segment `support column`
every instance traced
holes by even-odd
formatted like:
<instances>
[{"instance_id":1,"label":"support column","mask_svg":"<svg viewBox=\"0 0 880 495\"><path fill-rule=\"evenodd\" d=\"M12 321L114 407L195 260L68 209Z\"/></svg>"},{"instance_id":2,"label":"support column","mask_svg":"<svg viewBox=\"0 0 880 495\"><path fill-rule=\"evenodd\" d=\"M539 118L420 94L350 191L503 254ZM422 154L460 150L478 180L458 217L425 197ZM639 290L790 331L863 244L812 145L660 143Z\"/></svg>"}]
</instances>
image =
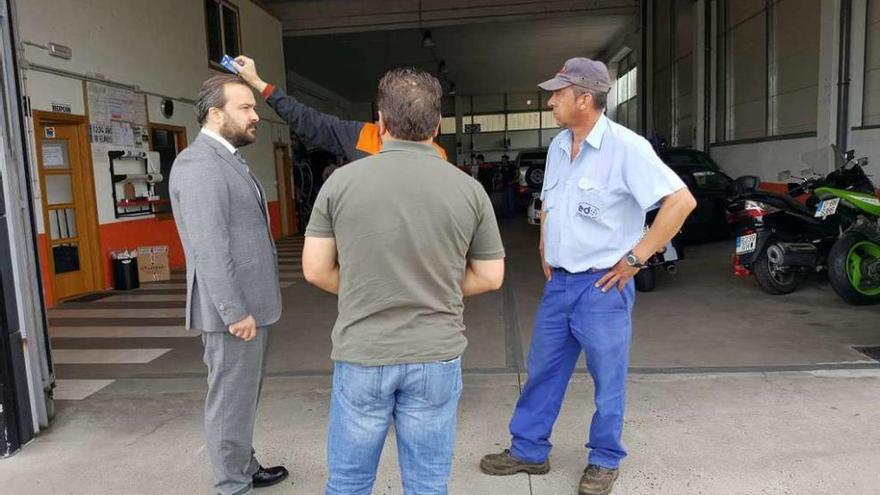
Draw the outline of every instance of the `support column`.
<instances>
[{"instance_id":1,"label":"support column","mask_svg":"<svg viewBox=\"0 0 880 495\"><path fill-rule=\"evenodd\" d=\"M693 82L695 103L694 108L694 125L695 133L693 147L704 151L708 150L707 139L709 131L708 117L709 107L706 102L710 93L707 86L708 71L706 54L709 47L706 42L706 34L710 28L706 22L706 14L708 6L707 0L696 0L694 8L694 75Z\"/></svg>"},{"instance_id":2,"label":"support column","mask_svg":"<svg viewBox=\"0 0 880 495\"><path fill-rule=\"evenodd\" d=\"M837 74L839 63L839 50L840 0L825 0L821 2L820 29L818 94L817 111L817 132L816 145L820 150L827 149L836 142L837 104ZM826 173L833 170L834 162L832 154L828 151L824 170L815 169L817 173Z\"/></svg>"},{"instance_id":3,"label":"support column","mask_svg":"<svg viewBox=\"0 0 880 495\"><path fill-rule=\"evenodd\" d=\"M466 154L464 148L465 145L464 140L463 117L463 111L465 106L466 98L456 95L454 99L456 130L456 134L455 138L456 142L456 155L454 159L457 166L460 166L464 164L464 157Z\"/></svg>"},{"instance_id":4,"label":"support column","mask_svg":"<svg viewBox=\"0 0 880 495\"><path fill-rule=\"evenodd\" d=\"M640 64L639 71L641 75L638 79L640 84L639 91L639 99L641 122L641 127L644 136L650 137L654 134L653 113L653 73L654 69L653 58L654 12L654 1L642 0L640 7L642 18L641 26L643 31L642 36L642 44L640 52Z\"/></svg>"},{"instance_id":5,"label":"support column","mask_svg":"<svg viewBox=\"0 0 880 495\"><path fill-rule=\"evenodd\" d=\"M867 19L867 0L852 0L851 34L850 68L849 117L849 129L863 125L864 84L865 72L866 41Z\"/></svg>"}]
</instances>

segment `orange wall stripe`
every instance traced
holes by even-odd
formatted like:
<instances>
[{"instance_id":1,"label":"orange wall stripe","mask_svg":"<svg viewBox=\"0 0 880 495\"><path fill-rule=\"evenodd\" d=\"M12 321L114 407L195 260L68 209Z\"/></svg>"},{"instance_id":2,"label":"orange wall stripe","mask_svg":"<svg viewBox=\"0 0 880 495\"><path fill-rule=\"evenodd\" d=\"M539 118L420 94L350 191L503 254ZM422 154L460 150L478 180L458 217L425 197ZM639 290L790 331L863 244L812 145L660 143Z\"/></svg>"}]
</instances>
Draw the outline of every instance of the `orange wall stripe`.
<instances>
[{"instance_id":1,"label":"orange wall stripe","mask_svg":"<svg viewBox=\"0 0 880 495\"><path fill-rule=\"evenodd\" d=\"M38 245L41 274L43 284L45 301L48 308L55 307L54 292L49 271L49 254L48 239L46 234L38 234Z\"/></svg>"},{"instance_id":2,"label":"orange wall stripe","mask_svg":"<svg viewBox=\"0 0 880 495\"><path fill-rule=\"evenodd\" d=\"M281 210L279 201L268 202L268 209L270 217L270 229L274 240L275 239L279 239L282 233L281 218Z\"/></svg>"}]
</instances>

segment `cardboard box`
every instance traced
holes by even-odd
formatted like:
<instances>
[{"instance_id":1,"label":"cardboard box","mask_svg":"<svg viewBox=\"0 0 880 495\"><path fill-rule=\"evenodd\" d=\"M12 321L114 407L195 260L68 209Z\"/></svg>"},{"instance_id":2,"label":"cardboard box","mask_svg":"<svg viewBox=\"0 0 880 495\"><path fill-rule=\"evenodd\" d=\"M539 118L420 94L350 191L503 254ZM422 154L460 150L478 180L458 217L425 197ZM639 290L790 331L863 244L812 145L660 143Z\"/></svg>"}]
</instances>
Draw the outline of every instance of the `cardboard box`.
<instances>
[{"instance_id":1,"label":"cardboard box","mask_svg":"<svg viewBox=\"0 0 880 495\"><path fill-rule=\"evenodd\" d=\"M171 279L168 250L168 246L142 246L138 248L138 267L140 283L149 282L167 281Z\"/></svg>"}]
</instances>

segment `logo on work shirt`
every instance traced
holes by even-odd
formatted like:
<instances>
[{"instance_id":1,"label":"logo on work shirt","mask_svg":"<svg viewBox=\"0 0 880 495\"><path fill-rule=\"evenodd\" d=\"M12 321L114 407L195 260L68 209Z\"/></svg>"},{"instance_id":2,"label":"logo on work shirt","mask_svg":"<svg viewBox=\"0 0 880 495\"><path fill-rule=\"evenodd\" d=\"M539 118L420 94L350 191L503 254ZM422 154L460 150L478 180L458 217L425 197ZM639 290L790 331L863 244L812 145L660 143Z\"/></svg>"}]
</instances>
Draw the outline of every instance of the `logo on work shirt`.
<instances>
[{"instance_id":1,"label":"logo on work shirt","mask_svg":"<svg viewBox=\"0 0 880 495\"><path fill-rule=\"evenodd\" d=\"M599 207L587 202L582 202L577 205L577 211L578 215L589 218L598 218L600 211Z\"/></svg>"}]
</instances>

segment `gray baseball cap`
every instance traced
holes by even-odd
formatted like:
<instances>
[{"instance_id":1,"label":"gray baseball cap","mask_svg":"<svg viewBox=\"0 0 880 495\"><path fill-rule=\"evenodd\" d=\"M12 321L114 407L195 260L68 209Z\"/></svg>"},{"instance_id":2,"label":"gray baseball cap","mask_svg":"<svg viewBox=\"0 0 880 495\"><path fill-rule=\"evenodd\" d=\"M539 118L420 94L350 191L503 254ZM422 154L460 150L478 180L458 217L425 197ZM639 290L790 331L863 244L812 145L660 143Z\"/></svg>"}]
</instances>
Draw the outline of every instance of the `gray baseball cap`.
<instances>
[{"instance_id":1,"label":"gray baseball cap","mask_svg":"<svg viewBox=\"0 0 880 495\"><path fill-rule=\"evenodd\" d=\"M547 91L555 91L573 85L592 90L602 92L608 92L611 88L611 83L609 74L607 68L604 63L581 57L577 57L567 60L555 77L537 85L541 88Z\"/></svg>"}]
</instances>

